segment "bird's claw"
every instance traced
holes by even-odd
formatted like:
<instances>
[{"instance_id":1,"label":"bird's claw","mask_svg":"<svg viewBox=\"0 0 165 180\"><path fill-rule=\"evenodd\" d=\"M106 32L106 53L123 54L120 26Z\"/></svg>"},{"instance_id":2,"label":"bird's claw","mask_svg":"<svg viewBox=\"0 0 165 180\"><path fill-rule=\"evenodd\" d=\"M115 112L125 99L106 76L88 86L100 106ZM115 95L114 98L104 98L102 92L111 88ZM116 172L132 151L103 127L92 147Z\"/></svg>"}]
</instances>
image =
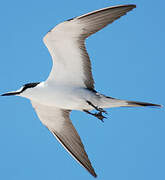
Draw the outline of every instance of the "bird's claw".
<instances>
[{"instance_id":1,"label":"bird's claw","mask_svg":"<svg viewBox=\"0 0 165 180\"><path fill-rule=\"evenodd\" d=\"M100 112L97 114L102 113L108 114L104 109L96 106L89 101L86 102L96 110Z\"/></svg>"},{"instance_id":2,"label":"bird's claw","mask_svg":"<svg viewBox=\"0 0 165 180\"><path fill-rule=\"evenodd\" d=\"M101 112L102 113L108 114L107 111L103 110L105 109L100 108L96 109L100 112L99 113Z\"/></svg>"},{"instance_id":3,"label":"bird's claw","mask_svg":"<svg viewBox=\"0 0 165 180\"><path fill-rule=\"evenodd\" d=\"M94 114L94 116L103 122L105 121L103 119L108 117L103 116L101 111L99 112Z\"/></svg>"}]
</instances>

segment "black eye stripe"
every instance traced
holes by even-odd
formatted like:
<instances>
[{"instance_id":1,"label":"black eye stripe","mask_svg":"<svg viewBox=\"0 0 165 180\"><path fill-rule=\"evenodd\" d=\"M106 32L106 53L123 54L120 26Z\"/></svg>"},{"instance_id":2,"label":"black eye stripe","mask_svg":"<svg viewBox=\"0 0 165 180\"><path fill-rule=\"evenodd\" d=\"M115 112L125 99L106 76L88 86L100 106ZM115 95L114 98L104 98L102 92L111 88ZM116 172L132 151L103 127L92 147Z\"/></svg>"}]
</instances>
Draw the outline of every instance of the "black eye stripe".
<instances>
[{"instance_id":1,"label":"black eye stripe","mask_svg":"<svg viewBox=\"0 0 165 180\"><path fill-rule=\"evenodd\" d=\"M25 84L23 88L20 93L21 93L27 89L30 88L32 88L38 85L40 82L35 82L37 83L31 83Z\"/></svg>"}]
</instances>

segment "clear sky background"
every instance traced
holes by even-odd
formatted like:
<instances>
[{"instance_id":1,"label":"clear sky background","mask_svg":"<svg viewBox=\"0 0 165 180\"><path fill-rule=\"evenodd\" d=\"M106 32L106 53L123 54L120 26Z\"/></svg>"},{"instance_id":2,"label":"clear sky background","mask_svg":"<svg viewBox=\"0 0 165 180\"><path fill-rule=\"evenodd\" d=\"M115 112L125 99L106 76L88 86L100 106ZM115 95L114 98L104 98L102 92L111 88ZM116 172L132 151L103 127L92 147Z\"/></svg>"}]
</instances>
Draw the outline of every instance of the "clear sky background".
<instances>
[{"instance_id":1,"label":"clear sky background","mask_svg":"<svg viewBox=\"0 0 165 180\"><path fill-rule=\"evenodd\" d=\"M16 90L26 83L42 81L46 79L50 71L52 65L51 58L47 50L42 41L43 36L53 27L57 24L68 19L97 9L120 4L136 4L137 8L103 30L90 37L87 41L87 47L92 63L94 76L96 84L96 90L109 96L125 99L157 103L165 105L165 47L165 2L161 0L154 1L134 0L130 1L126 0L84 0L80 1L76 0L39 0L36 1L32 0L25 1L19 0L10 1L12 0L1 1L0 14L1 21L0 26L0 93L4 93L8 91ZM153 180L157 179L161 180L165 180L165 109L147 108L117 108L108 110L108 119L103 123L93 117L81 112L73 112L71 115L72 121L80 135L90 159L98 175L98 180ZM91 180L94 178L76 162L63 148L46 128L42 125L30 104L29 100L17 97L0 97L1 120L0 127L0 179L7 180L27 180L31 179L50 180L71 180L75 179L82 180Z\"/></svg>"}]
</instances>

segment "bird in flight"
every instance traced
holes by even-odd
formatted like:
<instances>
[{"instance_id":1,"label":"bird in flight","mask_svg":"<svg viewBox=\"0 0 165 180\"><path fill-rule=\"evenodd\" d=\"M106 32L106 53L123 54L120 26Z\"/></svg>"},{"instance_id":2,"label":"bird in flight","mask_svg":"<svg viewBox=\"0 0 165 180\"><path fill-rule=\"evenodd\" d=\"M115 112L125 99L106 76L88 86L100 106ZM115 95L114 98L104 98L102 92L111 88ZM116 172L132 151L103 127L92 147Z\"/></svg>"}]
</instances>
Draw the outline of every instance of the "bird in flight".
<instances>
[{"instance_id":1,"label":"bird in flight","mask_svg":"<svg viewBox=\"0 0 165 180\"><path fill-rule=\"evenodd\" d=\"M43 39L43 40L51 55L53 62L53 66L50 74L47 80L43 82L35 82L26 84L21 88L14 92L10 92L0 95L3 96L7 96L16 95L30 99L31 102L40 120L52 133L68 152L90 173L95 177L97 176L93 168L80 138L69 117L72 110L79 110L97 118L102 121L105 117L106 112L103 108L120 107L152 106L162 107L161 105L149 103L132 101L123 100L110 97L97 92L94 87L94 81L92 75L90 59L85 47L85 39L100 30L136 7L136 5L119 5L117 6L109 7L97 10L65 21L59 24L47 33ZM95 109L95 113L90 111Z\"/></svg>"}]
</instances>

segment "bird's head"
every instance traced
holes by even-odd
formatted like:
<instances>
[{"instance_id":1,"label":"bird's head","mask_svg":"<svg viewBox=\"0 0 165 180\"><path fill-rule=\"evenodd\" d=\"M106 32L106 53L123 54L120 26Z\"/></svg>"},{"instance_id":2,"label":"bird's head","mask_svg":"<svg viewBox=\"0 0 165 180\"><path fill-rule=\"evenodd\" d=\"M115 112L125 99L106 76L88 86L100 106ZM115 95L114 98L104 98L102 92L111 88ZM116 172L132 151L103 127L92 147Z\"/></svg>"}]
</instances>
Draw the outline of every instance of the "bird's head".
<instances>
[{"instance_id":1,"label":"bird's head","mask_svg":"<svg viewBox=\"0 0 165 180\"><path fill-rule=\"evenodd\" d=\"M5 93L0 96L6 96L19 95L23 92L29 88L33 88L37 86L40 82L37 82L33 83L29 83L22 86L19 90L6 93Z\"/></svg>"}]
</instances>

